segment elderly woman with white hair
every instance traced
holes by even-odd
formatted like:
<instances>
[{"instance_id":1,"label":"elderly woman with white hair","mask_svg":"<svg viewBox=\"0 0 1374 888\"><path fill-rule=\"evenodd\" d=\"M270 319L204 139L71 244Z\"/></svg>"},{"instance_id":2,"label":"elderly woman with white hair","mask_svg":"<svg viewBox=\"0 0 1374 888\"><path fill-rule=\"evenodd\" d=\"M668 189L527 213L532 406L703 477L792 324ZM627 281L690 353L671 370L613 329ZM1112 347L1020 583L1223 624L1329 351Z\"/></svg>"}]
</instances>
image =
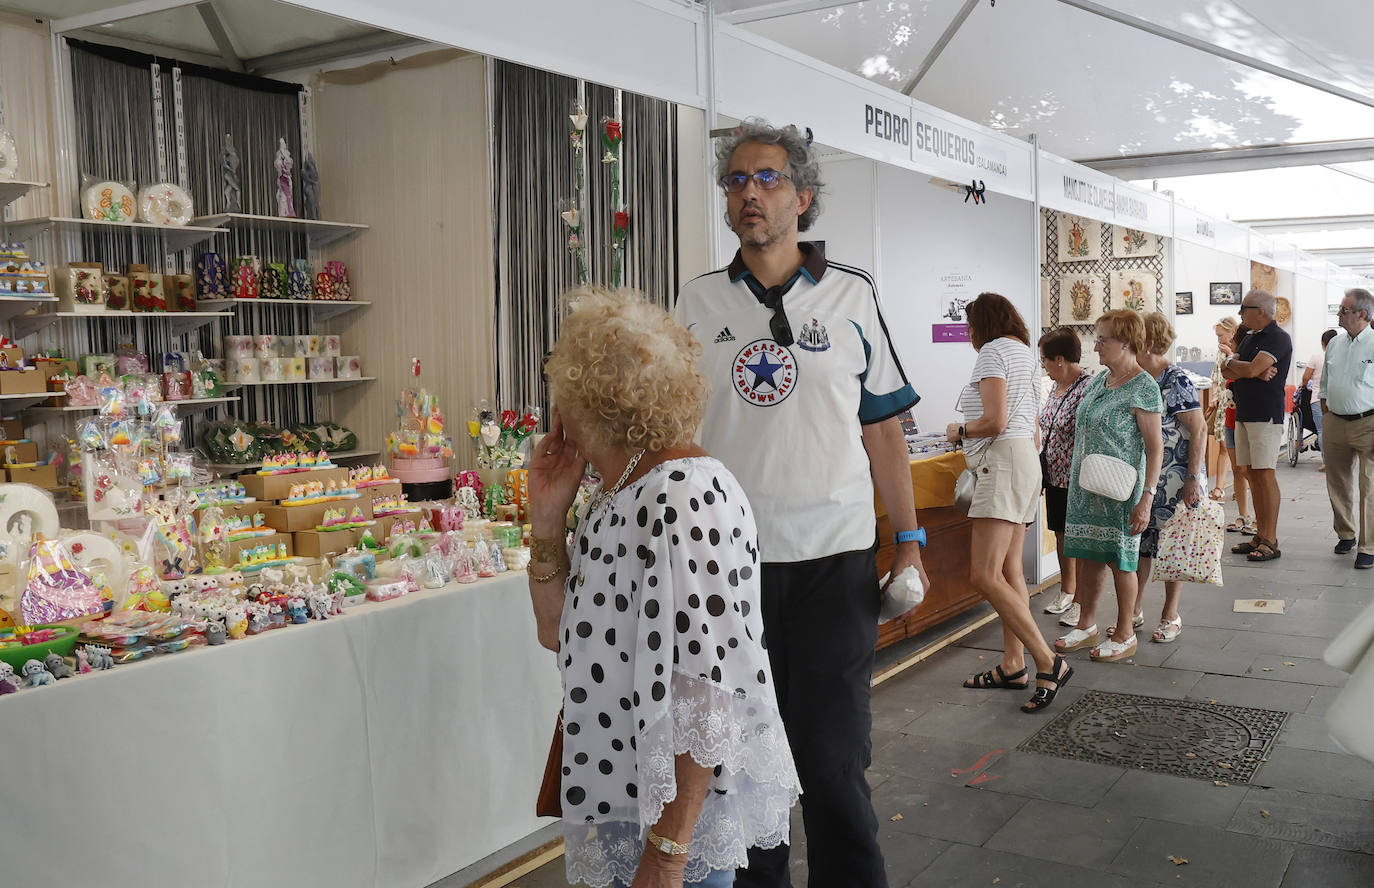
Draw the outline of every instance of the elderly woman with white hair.
<instances>
[{"instance_id":1,"label":"elderly woman with white hair","mask_svg":"<svg viewBox=\"0 0 1374 888\"><path fill-rule=\"evenodd\" d=\"M533 545L529 582L540 643L558 654L564 687L561 797L568 879L589 884L660 888L731 885L751 846L776 847L789 838L789 810L798 798L798 778L779 712L763 637L757 533L749 501L731 472L692 442L706 403L706 383L697 366L701 347L690 333L636 292L576 291L545 370L555 407L549 433L538 446L528 468ZM563 528L589 461L604 482L581 518L570 550Z\"/></svg>"}]
</instances>

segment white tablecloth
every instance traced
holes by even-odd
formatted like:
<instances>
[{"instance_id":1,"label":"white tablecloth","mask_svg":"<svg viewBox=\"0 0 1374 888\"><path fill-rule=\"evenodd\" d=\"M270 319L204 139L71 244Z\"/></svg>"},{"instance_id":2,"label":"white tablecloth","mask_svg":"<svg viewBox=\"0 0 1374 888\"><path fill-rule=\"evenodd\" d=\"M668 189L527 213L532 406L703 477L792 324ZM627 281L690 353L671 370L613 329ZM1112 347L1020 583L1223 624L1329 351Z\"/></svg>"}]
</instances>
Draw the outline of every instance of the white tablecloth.
<instances>
[{"instance_id":1,"label":"white tablecloth","mask_svg":"<svg viewBox=\"0 0 1374 888\"><path fill-rule=\"evenodd\" d=\"M0 884L16 886L384 886L426 886L550 823L532 814L561 694L554 655L538 647L524 572L515 573L351 609L341 617L117 667L0 698Z\"/></svg>"}]
</instances>

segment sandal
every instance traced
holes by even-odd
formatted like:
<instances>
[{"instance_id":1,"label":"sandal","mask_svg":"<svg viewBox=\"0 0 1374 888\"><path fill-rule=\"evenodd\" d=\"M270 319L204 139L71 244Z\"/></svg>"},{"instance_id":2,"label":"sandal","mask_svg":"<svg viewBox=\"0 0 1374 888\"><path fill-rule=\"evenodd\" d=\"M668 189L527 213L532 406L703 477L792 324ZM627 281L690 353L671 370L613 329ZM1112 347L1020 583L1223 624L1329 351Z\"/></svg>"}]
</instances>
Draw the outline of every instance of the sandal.
<instances>
[{"instance_id":1,"label":"sandal","mask_svg":"<svg viewBox=\"0 0 1374 888\"><path fill-rule=\"evenodd\" d=\"M1251 520L1248 516L1240 515L1236 519L1226 526L1225 531L1235 533L1241 533L1248 532L1244 529L1251 525Z\"/></svg>"},{"instance_id":2,"label":"sandal","mask_svg":"<svg viewBox=\"0 0 1374 888\"><path fill-rule=\"evenodd\" d=\"M1241 531L1242 533L1254 536L1258 534L1257 520L1253 518L1247 518L1245 523Z\"/></svg>"},{"instance_id":3,"label":"sandal","mask_svg":"<svg viewBox=\"0 0 1374 888\"><path fill-rule=\"evenodd\" d=\"M1209 494L1210 498L1215 501L1223 501L1225 497L1225 493L1222 487L1216 487L1211 490Z\"/></svg>"},{"instance_id":4,"label":"sandal","mask_svg":"<svg viewBox=\"0 0 1374 888\"><path fill-rule=\"evenodd\" d=\"M1230 552L1237 554L1244 554L1248 555L1256 550L1259 545L1259 539L1256 535L1256 537L1248 541L1232 546Z\"/></svg>"},{"instance_id":5,"label":"sandal","mask_svg":"<svg viewBox=\"0 0 1374 888\"><path fill-rule=\"evenodd\" d=\"M1010 689L1023 690L1029 687L1029 680L1016 684L1012 683L1027 676L1027 669L1023 668L1014 674L1007 675L999 664L993 670L989 670L971 677L963 683L963 688L976 689Z\"/></svg>"},{"instance_id":6,"label":"sandal","mask_svg":"<svg viewBox=\"0 0 1374 888\"><path fill-rule=\"evenodd\" d=\"M1145 620L1142 613L1133 614L1132 623L1133 629L1139 629L1143 627ZM1114 638L1115 628L1115 624L1107 629L1106 634L1109 639Z\"/></svg>"},{"instance_id":7,"label":"sandal","mask_svg":"<svg viewBox=\"0 0 1374 888\"><path fill-rule=\"evenodd\" d=\"M1137 652L1137 637L1133 635L1124 642L1118 642L1113 639L1103 643L1090 651L1090 657L1096 662L1114 662L1130 658Z\"/></svg>"},{"instance_id":8,"label":"sandal","mask_svg":"<svg viewBox=\"0 0 1374 888\"><path fill-rule=\"evenodd\" d=\"M1021 707L1022 712L1033 713L1048 707L1053 701L1058 692L1073 676L1074 670L1066 664L1061 656L1056 655L1052 665L1053 673L1036 673L1036 679L1055 683L1052 688L1044 687L1037 687L1031 699ZM1060 672L1061 666L1065 671Z\"/></svg>"},{"instance_id":9,"label":"sandal","mask_svg":"<svg viewBox=\"0 0 1374 888\"><path fill-rule=\"evenodd\" d=\"M1151 640L1157 643L1170 643L1176 640L1180 633L1182 628L1181 617L1177 617L1171 620L1161 620L1157 628L1152 635Z\"/></svg>"},{"instance_id":10,"label":"sandal","mask_svg":"<svg viewBox=\"0 0 1374 888\"><path fill-rule=\"evenodd\" d=\"M1095 645L1101 637L1096 624L1084 629L1074 629L1054 642L1055 649L1062 653L1068 653Z\"/></svg>"},{"instance_id":11,"label":"sandal","mask_svg":"<svg viewBox=\"0 0 1374 888\"><path fill-rule=\"evenodd\" d=\"M1277 546L1277 541L1267 541L1261 540L1257 537L1257 542L1253 550L1248 553L1247 560L1253 562L1265 562L1275 560L1281 557L1281 552Z\"/></svg>"}]
</instances>

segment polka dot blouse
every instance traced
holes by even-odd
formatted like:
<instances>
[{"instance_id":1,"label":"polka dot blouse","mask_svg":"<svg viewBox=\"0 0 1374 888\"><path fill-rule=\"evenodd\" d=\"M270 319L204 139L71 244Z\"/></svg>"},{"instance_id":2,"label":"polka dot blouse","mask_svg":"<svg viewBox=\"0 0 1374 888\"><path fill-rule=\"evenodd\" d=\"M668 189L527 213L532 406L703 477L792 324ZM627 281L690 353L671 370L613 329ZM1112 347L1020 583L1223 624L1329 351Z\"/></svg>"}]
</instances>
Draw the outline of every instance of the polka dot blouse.
<instances>
[{"instance_id":1,"label":"polka dot blouse","mask_svg":"<svg viewBox=\"0 0 1374 888\"><path fill-rule=\"evenodd\" d=\"M663 462L584 520L574 544L560 630L565 736L562 787L568 880L596 886L633 879L648 831L677 792L673 756L689 752L696 762L715 771L690 847L686 881L701 879L710 871L744 866L749 846L773 847L788 839L789 811L799 793L795 768L778 711L762 633L757 536L752 511L737 481L719 461L704 457Z\"/></svg>"}]
</instances>

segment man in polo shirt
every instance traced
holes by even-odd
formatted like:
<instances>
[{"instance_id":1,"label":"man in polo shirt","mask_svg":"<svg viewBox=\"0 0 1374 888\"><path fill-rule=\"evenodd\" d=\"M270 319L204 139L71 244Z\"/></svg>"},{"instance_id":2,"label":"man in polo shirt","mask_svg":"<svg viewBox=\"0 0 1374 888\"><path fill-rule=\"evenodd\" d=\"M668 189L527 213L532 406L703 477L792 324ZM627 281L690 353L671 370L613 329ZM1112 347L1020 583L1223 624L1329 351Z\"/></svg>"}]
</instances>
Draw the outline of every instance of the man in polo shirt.
<instances>
[{"instance_id":1,"label":"man in polo shirt","mask_svg":"<svg viewBox=\"0 0 1374 888\"><path fill-rule=\"evenodd\" d=\"M1358 458L1359 511L1357 569L1374 568L1374 331L1370 328L1374 313L1374 295L1362 288L1346 290L1339 312L1339 324L1345 335L1337 334L1327 347L1319 394L1323 420L1323 454L1327 468L1327 484L1338 542L1334 551L1338 554L1346 554L1357 545L1353 503L1355 479L1354 464Z\"/></svg>"},{"instance_id":2,"label":"man in polo shirt","mask_svg":"<svg viewBox=\"0 0 1374 888\"><path fill-rule=\"evenodd\" d=\"M727 199L727 219L741 246L728 267L688 282L679 297L675 316L704 344L703 367L714 385L701 430L702 446L728 466L743 485L755 513L760 543L762 617L778 700L800 777L810 885L885 888L887 884L865 770L871 762L870 684L880 597L875 561L874 487L882 497L897 537L893 577L911 565L928 584L919 551L926 540L915 513L907 450L898 415L917 402L889 339L872 279L865 271L828 261L818 248L797 239L819 215L819 166L807 138L791 126L776 128L751 119L717 146L717 171ZM737 873L736 886L791 886L785 846L749 850L749 867Z\"/></svg>"},{"instance_id":3,"label":"man in polo shirt","mask_svg":"<svg viewBox=\"0 0 1374 888\"><path fill-rule=\"evenodd\" d=\"M1226 379L1235 381L1231 388L1236 406L1236 463L1247 467L1258 532L1253 539L1233 547L1232 552L1247 554L1248 560L1258 562L1274 560L1280 556L1277 537L1280 494L1275 471L1280 447L1285 416L1285 386L1292 358L1292 338L1275 322L1276 300L1268 291L1255 289L1246 293L1240 309L1242 324L1248 331L1233 354L1223 363L1222 374Z\"/></svg>"}]
</instances>

